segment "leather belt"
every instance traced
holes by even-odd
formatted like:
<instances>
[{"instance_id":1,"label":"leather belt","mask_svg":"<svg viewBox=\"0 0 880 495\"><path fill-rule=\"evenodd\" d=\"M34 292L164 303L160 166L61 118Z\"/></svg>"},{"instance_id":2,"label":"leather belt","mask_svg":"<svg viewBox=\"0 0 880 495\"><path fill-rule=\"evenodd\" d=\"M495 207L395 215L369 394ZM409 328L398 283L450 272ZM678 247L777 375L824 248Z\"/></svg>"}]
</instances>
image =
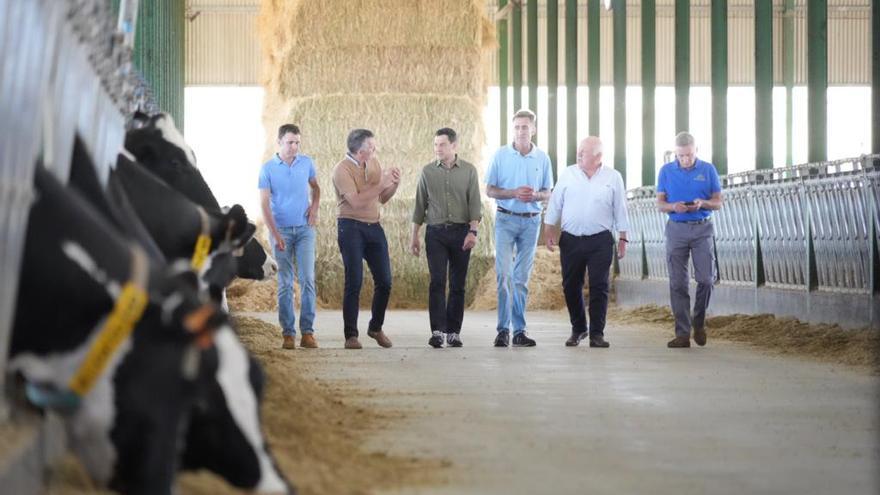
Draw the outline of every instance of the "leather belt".
<instances>
[{"instance_id":1,"label":"leather belt","mask_svg":"<svg viewBox=\"0 0 880 495\"><path fill-rule=\"evenodd\" d=\"M503 213L521 217L530 218L535 217L541 213L535 212L524 212L522 213L518 212L514 212L506 209L499 206L496 211Z\"/></svg>"}]
</instances>

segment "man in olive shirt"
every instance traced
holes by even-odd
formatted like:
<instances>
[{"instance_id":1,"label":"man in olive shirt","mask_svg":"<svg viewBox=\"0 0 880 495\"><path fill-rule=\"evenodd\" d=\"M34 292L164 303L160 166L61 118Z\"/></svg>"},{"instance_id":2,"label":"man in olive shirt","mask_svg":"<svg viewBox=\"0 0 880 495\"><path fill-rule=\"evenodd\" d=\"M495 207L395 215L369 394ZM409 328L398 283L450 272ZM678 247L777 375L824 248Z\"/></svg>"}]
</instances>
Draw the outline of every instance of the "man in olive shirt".
<instances>
[{"instance_id":1,"label":"man in olive shirt","mask_svg":"<svg viewBox=\"0 0 880 495\"><path fill-rule=\"evenodd\" d=\"M375 340L381 347L388 348L393 345L382 329L391 288L392 276L386 236L380 222L379 204L386 204L395 194L400 181L400 171L396 166L383 170L375 157L376 149L374 134L368 129L353 129L347 139L348 154L334 168L332 178L337 200L337 211L338 243L345 270L345 286L343 300L343 311L345 343L345 349L361 349L357 327L360 292L363 280L363 261L367 262L373 276L374 290L372 305L372 317L369 323L367 335Z\"/></svg>"},{"instance_id":2,"label":"man in olive shirt","mask_svg":"<svg viewBox=\"0 0 880 495\"><path fill-rule=\"evenodd\" d=\"M447 333L446 342L449 347L462 347L460 335L464 309L465 285L471 250L476 243L479 223L481 219L481 204L478 173L475 166L457 157L457 134L452 128L443 128L436 131L433 144L436 160L424 166L419 181L413 214L413 224L410 250L417 257L420 252L419 230L426 219L425 247L430 275L429 298L429 315L432 334L428 343L435 348L443 347L443 333ZM446 293L446 282L447 270L450 278L448 300Z\"/></svg>"}]
</instances>

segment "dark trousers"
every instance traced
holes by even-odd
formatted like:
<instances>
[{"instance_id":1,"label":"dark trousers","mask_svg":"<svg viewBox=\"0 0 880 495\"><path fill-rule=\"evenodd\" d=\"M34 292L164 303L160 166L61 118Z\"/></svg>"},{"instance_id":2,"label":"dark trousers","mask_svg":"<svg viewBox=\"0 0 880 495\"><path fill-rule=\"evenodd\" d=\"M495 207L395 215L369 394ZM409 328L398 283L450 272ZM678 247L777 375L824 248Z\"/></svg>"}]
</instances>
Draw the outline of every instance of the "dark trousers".
<instances>
[{"instance_id":1,"label":"dark trousers","mask_svg":"<svg viewBox=\"0 0 880 495\"><path fill-rule=\"evenodd\" d=\"M381 330L384 323L385 313L390 295L392 279L387 240L383 229L379 223L366 223L350 219L339 218L337 223L338 233L338 243L344 266L345 278L343 304L344 334L346 338L358 336L357 324L359 308L359 300L363 279L363 261L365 260L372 274L374 285L374 291L372 303L372 314L368 330Z\"/></svg>"},{"instance_id":2,"label":"dark trousers","mask_svg":"<svg viewBox=\"0 0 880 495\"><path fill-rule=\"evenodd\" d=\"M573 332L579 333L589 330L589 336L603 336L604 332L608 302L610 266L613 258L614 244L613 235L608 231L589 236L575 236L563 231L559 243L564 294ZM589 327L587 324L583 294L585 270L589 278Z\"/></svg>"},{"instance_id":3,"label":"dark trousers","mask_svg":"<svg viewBox=\"0 0 880 495\"><path fill-rule=\"evenodd\" d=\"M471 251L461 249L469 230L469 224L441 224L427 226L425 236L425 247L430 275L429 298L429 316L431 330L452 333L460 333L463 317L465 297L465 285ZM449 290L447 298L447 272L449 280Z\"/></svg>"}]
</instances>

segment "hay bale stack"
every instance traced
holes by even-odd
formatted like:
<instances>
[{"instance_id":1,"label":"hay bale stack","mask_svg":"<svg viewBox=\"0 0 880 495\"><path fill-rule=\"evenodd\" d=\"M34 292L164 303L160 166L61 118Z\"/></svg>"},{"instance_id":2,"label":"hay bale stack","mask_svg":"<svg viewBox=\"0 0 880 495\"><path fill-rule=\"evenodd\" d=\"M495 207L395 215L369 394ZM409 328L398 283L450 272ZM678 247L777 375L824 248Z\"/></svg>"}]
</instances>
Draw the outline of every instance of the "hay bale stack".
<instances>
[{"instance_id":1,"label":"hay bale stack","mask_svg":"<svg viewBox=\"0 0 880 495\"><path fill-rule=\"evenodd\" d=\"M529 283L529 295L526 309L533 310L557 310L566 308L564 295L562 291L562 278L559 251L551 252L542 246L537 246L533 268ZM484 274L477 288L477 295L469 307L473 310L497 310L497 282L493 259L489 269ZM584 293L585 301L589 295L589 289L585 282Z\"/></svg>"},{"instance_id":2,"label":"hay bale stack","mask_svg":"<svg viewBox=\"0 0 880 495\"><path fill-rule=\"evenodd\" d=\"M295 122L303 131L302 152L314 158L323 195L317 252L317 285L319 297L332 305L341 303L343 269L336 244L335 211L331 170L344 157L346 136L352 128L369 128L377 134L378 157L383 166L400 166L403 176L396 197L383 208L382 222L388 237L394 280L391 305L395 307L426 307L428 281L426 261L405 254L409 243L411 209L421 166L431 160L433 132L440 127L453 127L459 134L459 154L482 169L477 162L483 142L482 109L486 90L487 52L494 42L492 25L485 15L485 5L479 0L328 0L317 2L298 0L264 0L258 22L264 55L266 93L263 124L267 130L267 157L275 150L275 131L280 123ZM471 276L479 277L487 265L479 259L492 256L491 236L483 235L474 257ZM367 282L363 296L367 299L370 291Z\"/></svg>"}]
</instances>

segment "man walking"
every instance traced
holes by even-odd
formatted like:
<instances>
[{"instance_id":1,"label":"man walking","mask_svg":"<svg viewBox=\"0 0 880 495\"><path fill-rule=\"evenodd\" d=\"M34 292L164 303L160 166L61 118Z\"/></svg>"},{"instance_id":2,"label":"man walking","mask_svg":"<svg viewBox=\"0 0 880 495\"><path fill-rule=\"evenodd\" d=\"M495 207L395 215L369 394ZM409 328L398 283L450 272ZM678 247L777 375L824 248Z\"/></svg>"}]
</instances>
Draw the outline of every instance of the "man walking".
<instances>
[{"instance_id":1,"label":"man walking","mask_svg":"<svg viewBox=\"0 0 880 495\"><path fill-rule=\"evenodd\" d=\"M278 152L262 166L258 185L261 195L261 206L263 219L269 230L276 259L279 267L277 292L279 316L283 336L282 349L295 349L295 320L293 294L294 258L296 263L297 277L301 291L300 314L301 348L318 348L313 326L315 315L316 298L314 265L315 259L315 228L318 218L320 192L314 163L310 157L299 153L301 138L300 128L292 124L283 124L278 131Z\"/></svg>"},{"instance_id":2,"label":"man walking","mask_svg":"<svg viewBox=\"0 0 880 495\"><path fill-rule=\"evenodd\" d=\"M551 164L548 155L530 141L536 132L536 116L532 111L523 109L513 116L514 142L496 150L486 178L488 197L496 199L497 213L495 223L497 294L498 305L497 334L494 343L495 347L507 347L510 342L510 330L513 329L513 346L518 347L532 347L537 343L527 335L525 316L528 292L528 283L532 268L541 220L542 202L548 200L553 186Z\"/></svg>"},{"instance_id":3,"label":"man walking","mask_svg":"<svg viewBox=\"0 0 880 495\"><path fill-rule=\"evenodd\" d=\"M345 275L343 306L345 349L361 349L357 325L360 292L363 279L363 261L365 260L373 276L374 286L372 313L367 335L376 340L381 347L388 348L393 344L383 331L385 313L390 295L392 279L387 240L383 229L379 222L379 204L384 204L392 198L400 182L400 171L396 166L384 171L375 157L376 147L374 134L368 129L353 129L348 136L346 157L334 167L332 178L337 200L337 211L338 243L344 265Z\"/></svg>"},{"instance_id":4,"label":"man walking","mask_svg":"<svg viewBox=\"0 0 880 495\"><path fill-rule=\"evenodd\" d=\"M665 164L660 171L657 183L657 208L669 216L665 231L671 305L675 320L675 338L667 343L670 348L690 347L690 337L692 328L694 342L701 346L706 344L705 318L715 278L714 245L714 229L710 220L711 210L719 210L722 205L721 187L716 169L712 164L698 159L693 136L685 131L675 136L675 161ZM688 278L688 260L693 257L694 275L697 285L694 307L691 314Z\"/></svg>"},{"instance_id":5,"label":"man walking","mask_svg":"<svg viewBox=\"0 0 880 495\"><path fill-rule=\"evenodd\" d=\"M544 222L546 247L551 251L559 244L564 294L573 332L564 345L572 347L589 335L589 347L606 348L611 345L604 339L604 333L608 301L610 267L613 259L615 241L612 231L618 231L617 252L619 260L625 256L629 226L623 177L617 170L602 166L602 141L596 137L588 137L579 144L576 164L568 167L560 176L551 196ZM589 277L589 326L586 318L583 294L585 270ZM561 236L558 224L561 220Z\"/></svg>"},{"instance_id":6,"label":"man walking","mask_svg":"<svg viewBox=\"0 0 880 495\"><path fill-rule=\"evenodd\" d=\"M429 313L431 336L428 343L435 348L442 348L445 334L448 347L459 347L463 345L460 335L464 311L465 285L471 250L477 242L478 227L481 219L481 203L477 170L472 164L457 157L457 134L452 128L443 128L436 131L433 143L436 160L424 166L419 180L412 220L413 224L410 250L413 255L418 256L420 252L419 230L426 219L425 246L430 276L429 297ZM449 274L449 291L447 300L446 288L447 270Z\"/></svg>"}]
</instances>

